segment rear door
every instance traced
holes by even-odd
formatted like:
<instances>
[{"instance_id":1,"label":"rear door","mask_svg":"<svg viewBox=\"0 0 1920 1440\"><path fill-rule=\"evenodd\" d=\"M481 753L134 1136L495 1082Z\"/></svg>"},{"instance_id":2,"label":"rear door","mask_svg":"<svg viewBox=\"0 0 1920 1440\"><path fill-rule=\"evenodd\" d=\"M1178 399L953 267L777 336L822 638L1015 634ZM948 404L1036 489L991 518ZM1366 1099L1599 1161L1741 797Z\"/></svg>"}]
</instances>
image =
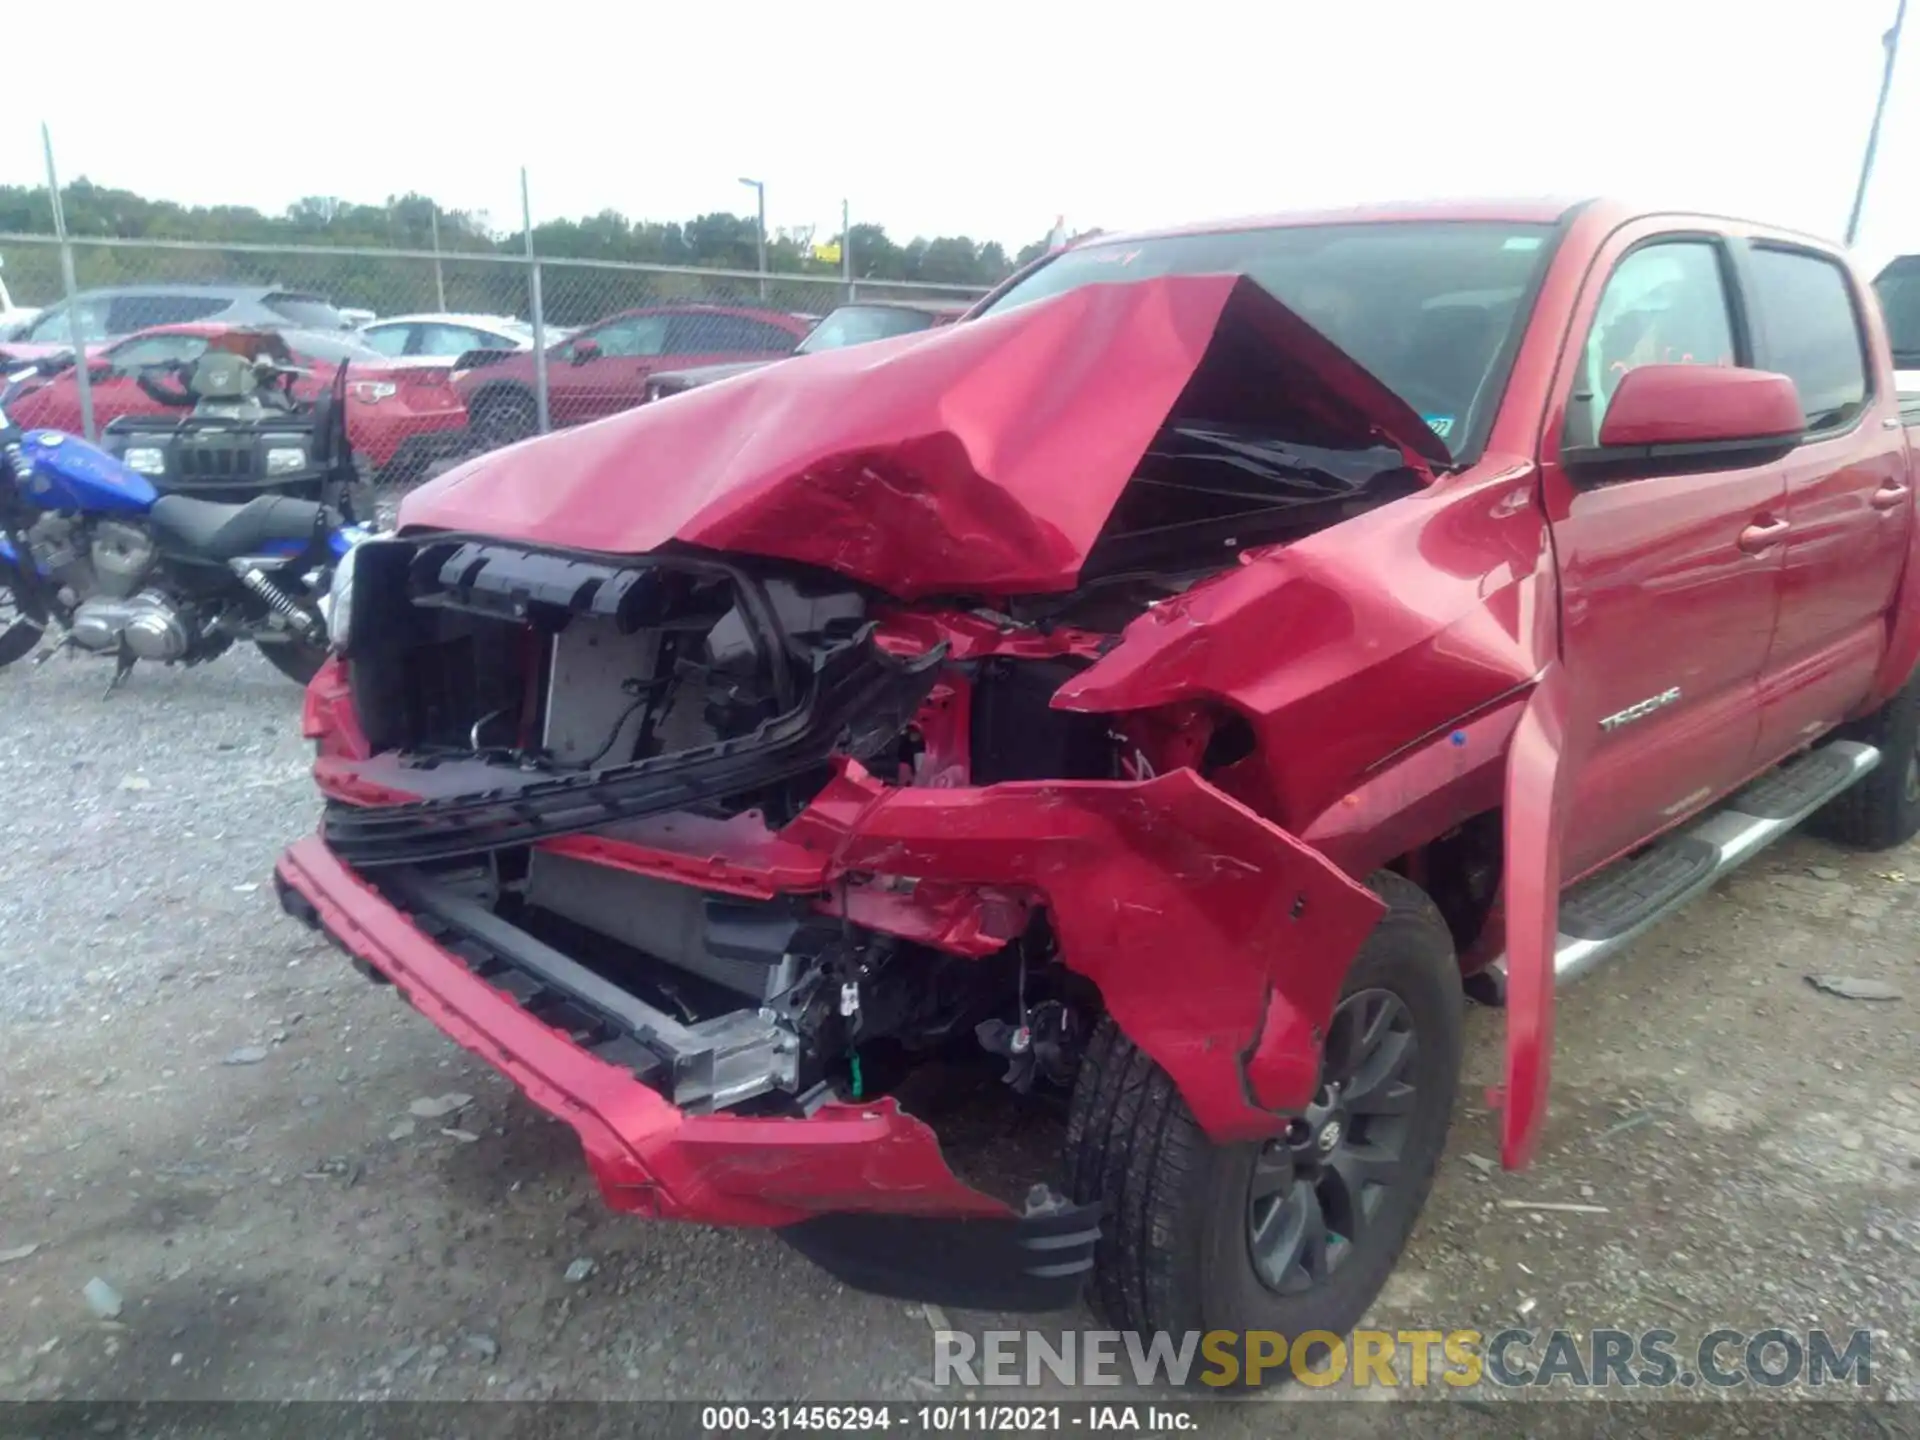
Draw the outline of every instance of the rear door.
<instances>
[{"instance_id":1,"label":"rear door","mask_svg":"<svg viewBox=\"0 0 1920 1440\"><path fill-rule=\"evenodd\" d=\"M1776 760L1840 722L1872 688L1887 639L1887 617L1903 570L1913 512L1903 438L1891 400L1877 394L1863 314L1869 297L1857 291L1850 272L1830 254L1785 243L1757 238L1744 248L1740 273L1754 323L1756 364L1794 379L1807 418L1808 438L1785 463L1787 532L1785 537L1780 609L1763 674L1759 762Z\"/></svg>"},{"instance_id":2,"label":"rear door","mask_svg":"<svg viewBox=\"0 0 1920 1440\"><path fill-rule=\"evenodd\" d=\"M675 316L670 333L669 348L672 369L681 369L754 360L790 353L798 345L799 337L777 326L751 316L725 313L693 312Z\"/></svg>"},{"instance_id":3,"label":"rear door","mask_svg":"<svg viewBox=\"0 0 1920 1440\"><path fill-rule=\"evenodd\" d=\"M1602 483L1579 482L1559 462L1563 449L1594 443L1617 381L1632 367L1646 363L1751 364L1752 340L1733 280L1733 252L1718 234L1667 232L1644 223L1616 231L1585 287L1560 369L1549 431L1542 444L1543 490L1558 564L1563 662L1569 683L1567 722L1585 757L1568 790L1572 817L1564 848L1564 880L1569 882L1682 819L1742 781L1751 769L1758 734L1757 688L1774 630L1784 546L1785 478L1778 463L1655 475Z\"/></svg>"}]
</instances>

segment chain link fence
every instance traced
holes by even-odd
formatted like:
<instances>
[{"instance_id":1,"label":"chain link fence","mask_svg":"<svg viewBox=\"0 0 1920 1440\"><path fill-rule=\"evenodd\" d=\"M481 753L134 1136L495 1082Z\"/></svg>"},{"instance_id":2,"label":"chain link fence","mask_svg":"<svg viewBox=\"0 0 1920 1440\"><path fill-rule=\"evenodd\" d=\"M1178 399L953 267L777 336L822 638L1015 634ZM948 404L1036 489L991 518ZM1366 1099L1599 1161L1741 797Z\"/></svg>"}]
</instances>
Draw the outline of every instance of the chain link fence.
<instances>
[{"instance_id":1,"label":"chain link fence","mask_svg":"<svg viewBox=\"0 0 1920 1440\"><path fill-rule=\"evenodd\" d=\"M585 261L507 253L226 244L0 233L0 275L17 309L39 308L39 315L0 329L0 360L24 360L71 347L76 328L90 364L55 375L9 408L15 422L96 436L115 416L153 409L135 378L143 366L197 358L210 325L272 327L319 377L349 365L348 429L362 473L391 493L412 485L459 459L538 432L593 421L655 399L676 383L655 381L700 367L771 361L791 353L825 317L845 304L906 306L915 326L951 316L983 292L977 287Z\"/></svg>"}]
</instances>

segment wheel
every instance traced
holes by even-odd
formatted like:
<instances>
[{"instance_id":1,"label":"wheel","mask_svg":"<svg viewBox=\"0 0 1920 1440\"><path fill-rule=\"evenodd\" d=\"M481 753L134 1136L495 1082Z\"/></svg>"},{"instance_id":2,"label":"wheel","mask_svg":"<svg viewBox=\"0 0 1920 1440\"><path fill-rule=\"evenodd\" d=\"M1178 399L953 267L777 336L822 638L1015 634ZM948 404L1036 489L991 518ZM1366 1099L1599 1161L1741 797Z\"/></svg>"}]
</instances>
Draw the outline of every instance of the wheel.
<instances>
[{"instance_id":1,"label":"wheel","mask_svg":"<svg viewBox=\"0 0 1920 1440\"><path fill-rule=\"evenodd\" d=\"M1315 1329L1343 1337L1358 1322L1390 1274L1427 1196L1450 1123L1461 1057L1462 999L1451 934L1436 908L1417 885L1384 872L1368 882L1389 908L1354 959L1323 1050L1322 1084L1312 1106L1273 1142L1214 1145L1207 1140L1167 1075L1105 1018L1094 1033L1075 1084L1066 1142L1069 1191L1077 1203L1105 1202L1107 1216L1096 1257L1091 1300L1109 1324L1139 1332L1273 1331L1292 1339ZM1254 1383L1271 1385L1285 1373L1275 1368Z\"/></svg>"},{"instance_id":2,"label":"wheel","mask_svg":"<svg viewBox=\"0 0 1920 1440\"><path fill-rule=\"evenodd\" d=\"M1843 729L1843 736L1876 745L1883 755L1880 763L1870 774L1815 813L1808 829L1838 843L1867 850L1884 850L1904 843L1920 831L1920 669L1901 688L1875 713Z\"/></svg>"},{"instance_id":3,"label":"wheel","mask_svg":"<svg viewBox=\"0 0 1920 1440\"><path fill-rule=\"evenodd\" d=\"M326 660L328 652L325 646L290 640L257 644L256 648L267 661L283 674L304 687L310 682Z\"/></svg>"},{"instance_id":4,"label":"wheel","mask_svg":"<svg viewBox=\"0 0 1920 1440\"><path fill-rule=\"evenodd\" d=\"M22 607L15 587L16 573L11 563L0 563L0 669L12 664L31 654L38 646L45 630L44 625L30 617Z\"/></svg>"},{"instance_id":5,"label":"wheel","mask_svg":"<svg viewBox=\"0 0 1920 1440\"><path fill-rule=\"evenodd\" d=\"M532 436L538 429L537 408L533 396L516 388L503 388L481 393L475 400L470 417L469 428L481 450L496 449Z\"/></svg>"}]
</instances>

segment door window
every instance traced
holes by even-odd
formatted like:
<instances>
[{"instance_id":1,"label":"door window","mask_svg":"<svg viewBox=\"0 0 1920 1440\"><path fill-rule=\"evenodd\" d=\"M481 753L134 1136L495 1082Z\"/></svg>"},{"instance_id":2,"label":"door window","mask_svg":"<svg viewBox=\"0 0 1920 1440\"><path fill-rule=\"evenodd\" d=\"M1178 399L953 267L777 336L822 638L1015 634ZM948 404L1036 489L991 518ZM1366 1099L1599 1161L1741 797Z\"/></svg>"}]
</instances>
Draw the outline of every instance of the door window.
<instances>
[{"instance_id":1,"label":"door window","mask_svg":"<svg viewBox=\"0 0 1920 1440\"><path fill-rule=\"evenodd\" d=\"M392 324L363 330L359 335L363 342L382 355L394 357L406 354L413 327L407 324Z\"/></svg>"},{"instance_id":2,"label":"door window","mask_svg":"<svg viewBox=\"0 0 1920 1440\"><path fill-rule=\"evenodd\" d=\"M598 345L602 356L612 358L633 358L658 356L666 351L668 317L656 314L631 317L611 322L581 338L590 339Z\"/></svg>"},{"instance_id":3,"label":"door window","mask_svg":"<svg viewBox=\"0 0 1920 1440\"><path fill-rule=\"evenodd\" d=\"M1619 262L1605 286L1580 358L1580 368L1568 406L1564 444L1570 447L1595 445L1607 409L1622 377L1635 367L1649 363L1723 365L1736 364L1734 332L1718 245L1702 239L1657 242L1634 250Z\"/></svg>"},{"instance_id":4,"label":"door window","mask_svg":"<svg viewBox=\"0 0 1920 1440\"><path fill-rule=\"evenodd\" d=\"M799 337L778 327L746 316L706 313L676 315L671 330L670 353L682 354L757 353L788 353L796 347Z\"/></svg>"},{"instance_id":5,"label":"door window","mask_svg":"<svg viewBox=\"0 0 1920 1440\"><path fill-rule=\"evenodd\" d=\"M230 307L232 301L220 296L162 293L120 295L112 300L108 321L110 334L128 334L154 326L189 323L211 317Z\"/></svg>"},{"instance_id":6,"label":"door window","mask_svg":"<svg viewBox=\"0 0 1920 1440\"><path fill-rule=\"evenodd\" d=\"M513 348L506 340L469 327L440 323L422 326L420 341L416 349L416 354L444 358L454 358L476 349L493 350Z\"/></svg>"},{"instance_id":7,"label":"door window","mask_svg":"<svg viewBox=\"0 0 1920 1440\"><path fill-rule=\"evenodd\" d=\"M50 309L37 318L21 338L24 343L55 345L71 343L67 305L61 304ZM107 338L108 302L103 299L81 299L73 313L78 323L79 337L83 344Z\"/></svg>"},{"instance_id":8,"label":"door window","mask_svg":"<svg viewBox=\"0 0 1920 1440\"><path fill-rule=\"evenodd\" d=\"M1870 393L1864 341L1847 276L1833 260L1804 251L1758 246L1751 253L1750 271L1763 348L1761 367L1789 375L1797 386L1809 431L1845 429L1855 423L1865 410Z\"/></svg>"}]
</instances>

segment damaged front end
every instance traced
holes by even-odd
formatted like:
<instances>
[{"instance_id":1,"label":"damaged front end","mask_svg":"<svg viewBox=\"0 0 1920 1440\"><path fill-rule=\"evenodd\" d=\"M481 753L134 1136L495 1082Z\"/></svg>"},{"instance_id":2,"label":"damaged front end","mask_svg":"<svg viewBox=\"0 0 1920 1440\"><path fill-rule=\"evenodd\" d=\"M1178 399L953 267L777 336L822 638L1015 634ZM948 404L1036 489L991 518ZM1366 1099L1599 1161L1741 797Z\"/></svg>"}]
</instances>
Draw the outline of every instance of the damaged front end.
<instances>
[{"instance_id":1,"label":"damaged front end","mask_svg":"<svg viewBox=\"0 0 1920 1440\"><path fill-rule=\"evenodd\" d=\"M1048 1308L1068 1301L1091 1262L1100 1217L1041 1184L1011 1204L1001 1175L962 1180L921 1115L929 1075L986 1061L1017 1089L1070 1085L1086 1034L1104 1013L1170 1078L1210 1140L1271 1138L1314 1096L1322 1039L1350 958L1382 910L1371 891L1207 777L1247 755L1245 721L1207 699L1096 714L1061 704L1062 688L1097 671L1132 619L1233 567L1246 542L1277 543L1380 504L1420 483L1416 459L1371 431L1322 422L1305 440L1258 433L1246 414L1172 413L1132 459L1098 529L1075 541L1074 583L1018 595L966 586L909 600L859 567L665 537L632 556L451 529L415 529L356 548L347 646L309 689L307 722L327 807L320 835L289 849L276 876L283 901L576 1130L612 1204L662 1217L777 1226L802 1250L864 1289L984 1308ZM1209 373L1202 343L1172 396L1193 395ZM996 574L1027 563L996 552Z\"/></svg>"}]
</instances>

